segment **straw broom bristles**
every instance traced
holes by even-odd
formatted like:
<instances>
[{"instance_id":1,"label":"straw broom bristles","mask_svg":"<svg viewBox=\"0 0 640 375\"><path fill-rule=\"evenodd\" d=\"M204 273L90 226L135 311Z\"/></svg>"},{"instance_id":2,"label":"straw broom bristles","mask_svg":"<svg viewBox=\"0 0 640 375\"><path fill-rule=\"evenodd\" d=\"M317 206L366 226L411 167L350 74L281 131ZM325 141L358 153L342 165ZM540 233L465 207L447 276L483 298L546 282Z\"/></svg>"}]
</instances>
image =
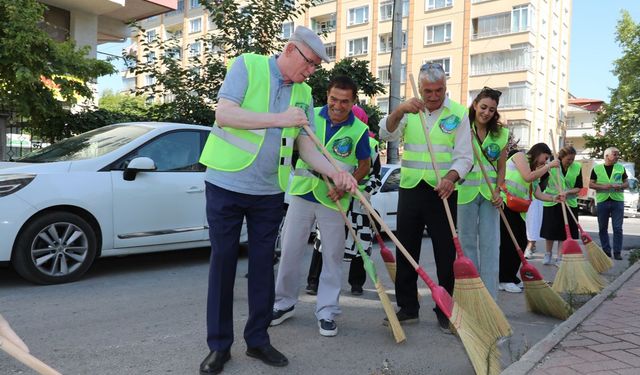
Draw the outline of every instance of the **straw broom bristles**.
<instances>
[{"instance_id":1,"label":"straw broom bristles","mask_svg":"<svg viewBox=\"0 0 640 375\"><path fill-rule=\"evenodd\" d=\"M370 224L374 231L374 233L380 249L380 253L383 260L391 281L395 284L396 272L396 262L393 253L387 248L375 223L371 215L367 212Z\"/></svg>"},{"instance_id":2,"label":"straw broom bristles","mask_svg":"<svg viewBox=\"0 0 640 375\"><path fill-rule=\"evenodd\" d=\"M457 304L453 304L452 313L449 319L452 327L457 335L461 340L476 374L497 375L501 373L500 358L500 354L496 344L497 340L486 341L482 339L490 336L487 332L482 329L482 325L474 320Z\"/></svg>"},{"instance_id":3,"label":"straw broom bristles","mask_svg":"<svg viewBox=\"0 0 640 375\"><path fill-rule=\"evenodd\" d=\"M581 234L581 238L584 245L587 251L587 257L589 261L593 267L597 272L601 273L605 272L610 269L613 265L611 258L606 255L599 245L593 242L589 234L583 230L577 219L573 213L569 208L568 210L576 224Z\"/></svg>"}]
</instances>

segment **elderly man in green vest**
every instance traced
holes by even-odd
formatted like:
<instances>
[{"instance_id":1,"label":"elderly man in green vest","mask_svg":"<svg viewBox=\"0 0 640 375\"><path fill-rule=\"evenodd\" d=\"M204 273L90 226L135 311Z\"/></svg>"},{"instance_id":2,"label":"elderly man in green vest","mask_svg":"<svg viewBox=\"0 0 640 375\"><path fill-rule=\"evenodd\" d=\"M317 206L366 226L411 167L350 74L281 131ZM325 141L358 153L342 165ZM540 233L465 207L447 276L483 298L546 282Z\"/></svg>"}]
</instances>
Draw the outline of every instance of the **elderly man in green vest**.
<instances>
[{"instance_id":1,"label":"elderly man in green vest","mask_svg":"<svg viewBox=\"0 0 640 375\"><path fill-rule=\"evenodd\" d=\"M311 88L303 81L313 73L322 60L329 61L323 42L312 30L299 26L281 53L271 57L252 54L241 55L231 64L219 93L216 119L199 161L208 167L205 177L207 217L212 248L211 252L207 306L207 343L211 352L200 365L200 374L216 374L222 371L225 363L230 359L230 349L234 339L233 326L233 296L240 235L243 221L247 222L249 246L248 263L248 292L249 314L244 332L244 339L247 345L246 354L272 366L287 366L288 359L271 345L267 330L271 321L274 298L274 284L273 263L275 243L283 212L285 191L289 180L294 142L298 149L301 157L314 170L330 177L338 188L347 191L355 191L357 183L349 173L336 171L315 147L308 135L299 129L301 125L313 125L313 108Z\"/></svg>"},{"instance_id":2,"label":"elderly man in green vest","mask_svg":"<svg viewBox=\"0 0 640 375\"><path fill-rule=\"evenodd\" d=\"M304 251L308 246L306 241L315 222L318 226L322 237L322 258L323 266L319 281L315 314L320 335L330 337L337 335L338 329L335 319L341 312L339 303L342 275L342 260L345 248L345 224L334 200L339 200L343 210L348 209L351 196L339 190L328 188L322 178L309 169L308 164L303 161L298 161L294 173L294 177L290 187L291 201L284 223L282 238L282 255L278 272L272 326L280 324L293 315L299 292L301 264ZM369 172L371 159L367 125L354 116L352 108L357 99L358 88L351 78L344 76L338 76L329 81L326 106L315 108L316 134L343 171L350 172L357 181L363 179Z\"/></svg>"},{"instance_id":3,"label":"elderly man in green vest","mask_svg":"<svg viewBox=\"0 0 640 375\"><path fill-rule=\"evenodd\" d=\"M455 259L455 250L442 199L446 198L455 221L457 202L456 182L465 177L473 165L473 154L471 146L470 125L466 107L446 97L446 76L441 64L427 63L421 67L419 75L419 88L422 98L413 98L402 103L380 122L380 138L389 141L397 140L404 135L404 152L402 157L397 222L397 237L415 260L419 261L423 232L426 225L432 241L439 283L451 294L454 286L453 263ZM401 324L418 322L420 308L417 291L417 274L405 257L397 250L396 298L399 309L397 316ZM427 126L441 176L439 183L433 167L418 111L426 112ZM449 323L445 314L436 307L435 311L441 330L448 332Z\"/></svg>"},{"instance_id":4,"label":"elderly man in green vest","mask_svg":"<svg viewBox=\"0 0 640 375\"><path fill-rule=\"evenodd\" d=\"M616 260L622 260L621 253L623 238L624 196L623 190L629 187L628 178L624 165L617 163L621 154L618 149L614 147L608 147L604 153L604 164L596 164L592 170L589 187L596 190L597 212L600 242L603 250L610 258L612 248L609 241L608 230L608 226L609 218L611 218L613 229L613 255Z\"/></svg>"}]
</instances>

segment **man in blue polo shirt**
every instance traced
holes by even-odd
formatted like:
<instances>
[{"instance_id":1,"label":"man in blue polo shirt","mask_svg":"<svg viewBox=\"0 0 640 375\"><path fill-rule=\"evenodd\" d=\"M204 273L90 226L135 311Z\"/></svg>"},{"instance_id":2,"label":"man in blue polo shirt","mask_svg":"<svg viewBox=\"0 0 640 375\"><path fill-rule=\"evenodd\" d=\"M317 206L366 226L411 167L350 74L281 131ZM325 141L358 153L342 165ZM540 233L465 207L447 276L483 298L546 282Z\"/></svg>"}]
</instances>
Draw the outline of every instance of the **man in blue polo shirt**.
<instances>
[{"instance_id":1,"label":"man in blue polo shirt","mask_svg":"<svg viewBox=\"0 0 640 375\"><path fill-rule=\"evenodd\" d=\"M316 313L320 334L324 336L334 336L338 333L335 318L341 311L338 303L342 277L342 261L345 243L344 222L334 202L340 198L343 210L348 209L349 198L341 191L327 188L321 176L311 173L304 162L298 161L290 189L291 201L283 228L282 239L282 254L276 284L276 295L271 326L278 325L293 315L294 307L297 302L301 279L300 275L303 253L307 245L308 234L316 221L322 235L323 247L323 267L318 286ZM315 109L316 134L323 142L343 170L351 172L357 182L368 174L370 167L370 150L367 125L356 119L351 109L357 100L357 86L348 76L334 77L329 84L327 95L327 105Z\"/></svg>"}]
</instances>

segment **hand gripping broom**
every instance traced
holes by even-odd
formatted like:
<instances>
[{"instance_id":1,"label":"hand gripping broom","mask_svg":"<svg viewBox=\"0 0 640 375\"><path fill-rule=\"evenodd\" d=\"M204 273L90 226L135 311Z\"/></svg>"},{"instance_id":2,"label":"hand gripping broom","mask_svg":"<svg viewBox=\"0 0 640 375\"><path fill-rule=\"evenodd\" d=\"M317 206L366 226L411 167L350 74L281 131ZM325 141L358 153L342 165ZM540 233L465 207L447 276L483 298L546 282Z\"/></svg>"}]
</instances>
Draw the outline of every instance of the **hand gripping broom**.
<instances>
[{"instance_id":1,"label":"hand gripping broom","mask_svg":"<svg viewBox=\"0 0 640 375\"><path fill-rule=\"evenodd\" d=\"M9 340L5 336L0 335L0 348L16 359L21 362L35 371L39 374L44 375L61 375L60 373L35 357Z\"/></svg>"},{"instance_id":2,"label":"hand gripping broom","mask_svg":"<svg viewBox=\"0 0 640 375\"><path fill-rule=\"evenodd\" d=\"M572 309L560 295L549 286L535 267L527 261L515 237L503 211L502 207L498 207L497 209L515 247L517 253L521 260L522 264L520 271L520 275L524 285L525 298L528 310L538 314L555 317L559 319L565 320L572 314ZM494 188L486 171L483 164L479 163L480 168L485 181L492 193L498 193L497 186ZM473 151L476 159L480 158L477 149L473 146Z\"/></svg>"},{"instance_id":3,"label":"hand gripping broom","mask_svg":"<svg viewBox=\"0 0 640 375\"><path fill-rule=\"evenodd\" d=\"M589 261L593 267L597 272L601 273L605 272L610 269L613 265L611 258L606 255L600 246L595 243L587 232L583 230L577 219L574 214L571 210L567 208L567 210L570 214L577 226L581 234L581 238L584 245L587 251L587 256Z\"/></svg>"},{"instance_id":4,"label":"hand gripping broom","mask_svg":"<svg viewBox=\"0 0 640 375\"><path fill-rule=\"evenodd\" d=\"M369 277L374 284L393 333L396 343L400 343L406 340L405 334L398 320L388 296L385 290L377 276L376 267L362 247L356 233L347 217L340 201L334 201L353 239L357 249L363 261L363 265ZM331 190L332 186L327 177L323 175L323 179L329 190Z\"/></svg>"},{"instance_id":5,"label":"hand gripping broom","mask_svg":"<svg viewBox=\"0 0 640 375\"><path fill-rule=\"evenodd\" d=\"M562 251L563 257L552 287L558 293L566 292L570 293L583 294L598 293L604 288L605 282L589 262L585 259L578 243L572 239L564 203L561 205L565 227L566 238L562 244ZM556 175L556 188L559 193L563 193L562 183L558 172ZM555 143L552 130L550 131L550 136L554 154L556 156Z\"/></svg>"},{"instance_id":6,"label":"hand gripping broom","mask_svg":"<svg viewBox=\"0 0 640 375\"><path fill-rule=\"evenodd\" d=\"M463 309L473 314L476 321L490 333L495 339L511 335L512 329L504 314L486 288L473 262L464 255L456 230L447 198L441 198L443 203L450 228L457 257L453 266L455 280L453 296ZM441 179L440 172L435 159L424 112L419 113L432 164L439 184ZM420 98L412 73L410 78L415 98Z\"/></svg>"},{"instance_id":7,"label":"hand gripping broom","mask_svg":"<svg viewBox=\"0 0 640 375\"><path fill-rule=\"evenodd\" d=\"M360 191L356 190L355 194L365 208L375 219L379 223L408 261L431 290L432 298L436 304L447 317L459 336L471 362L477 374L496 375L500 373L499 353L492 336L476 323L472 316L468 315L459 305L455 303L450 295L443 287L436 285L423 268L419 266L382 219L376 212ZM325 156L337 171L341 171L336 162L307 124L302 126L316 146Z\"/></svg>"}]
</instances>

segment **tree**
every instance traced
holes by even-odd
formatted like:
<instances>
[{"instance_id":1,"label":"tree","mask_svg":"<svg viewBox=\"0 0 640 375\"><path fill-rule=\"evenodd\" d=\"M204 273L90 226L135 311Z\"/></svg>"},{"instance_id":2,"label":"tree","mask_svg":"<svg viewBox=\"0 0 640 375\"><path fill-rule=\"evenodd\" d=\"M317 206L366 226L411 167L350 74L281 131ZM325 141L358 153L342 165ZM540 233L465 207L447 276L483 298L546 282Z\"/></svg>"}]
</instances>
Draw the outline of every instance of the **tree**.
<instances>
[{"instance_id":1,"label":"tree","mask_svg":"<svg viewBox=\"0 0 640 375\"><path fill-rule=\"evenodd\" d=\"M51 117L59 117L67 111L70 104L76 103L77 96L92 98L92 90L88 83L94 81L97 77L115 72L110 63L86 57L89 47L77 48L72 41L58 42L53 40L41 27L44 21L45 6L35 0L25 0L17 2L13 0L0 0L0 108L27 119L27 127L38 133L44 133L53 138L64 127L64 123L51 123Z\"/></svg>"},{"instance_id":2,"label":"tree","mask_svg":"<svg viewBox=\"0 0 640 375\"><path fill-rule=\"evenodd\" d=\"M114 93L110 90L106 90L101 97L99 101L98 108L113 112L118 112L127 115L135 116L143 119L147 114L149 105L148 107L144 98L140 96L135 96L122 93Z\"/></svg>"},{"instance_id":3,"label":"tree","mask_svg":"<svg viewBox=\"0 0 640 375\"><path fill-rule=\"evenodd\" d=\"M640 74L640 24L635 24L628 11L623 11L621 20L617 23L616 40L622 48L623 55L614 62L613 72L618 78L618 87L611 89L611 98L610 103L604 105L602 110L596 119L595 127L597 132L596 136L585 136L587 147L593 148L592 157L603 157L603 150L613 145L619 149L624 160L635 162L636 166L640 166Z\"/></svg>"}]
</instances>

